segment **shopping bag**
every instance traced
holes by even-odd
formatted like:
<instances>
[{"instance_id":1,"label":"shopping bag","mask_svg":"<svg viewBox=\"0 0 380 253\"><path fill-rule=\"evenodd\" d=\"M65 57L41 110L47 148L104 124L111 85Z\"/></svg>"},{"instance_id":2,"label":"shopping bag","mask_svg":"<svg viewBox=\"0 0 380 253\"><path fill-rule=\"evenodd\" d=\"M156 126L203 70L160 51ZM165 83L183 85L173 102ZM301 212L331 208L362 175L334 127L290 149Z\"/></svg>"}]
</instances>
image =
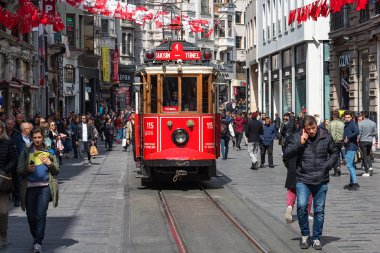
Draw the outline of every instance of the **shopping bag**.
<instances>
[{"instance_id":1,"label":"shopping bag","mask_svg":"<svg viewBox=\"0 0 380 253\"><path fill-rule=\"evenodd\" d=\"M128 146L127 145L127 140L126 139L122 139L122 147Z\"/></svg>"},{"instance_id":2,"label":"shopping bag","mask_svg":"<svg viewBox=\"0 0 380 253\"><path fill-rule=\"evenodd\" d=\"M375 152L376 150L376 145L377 147L376 143L376 139L377 138L373 137L373 144L371 150L372 148L372 152Z\"/></svg>"},{"instance_id":3,"label":"shopping bag","mask_svg":"<svg viewBox=\"0 0 380 253\"><path fill-rule=\"evenodd\" d=\"M90 147L90 154L91 156L95 156L98 155L98 151L95 145L94 145Z\"/></svg>"}]
</instances>

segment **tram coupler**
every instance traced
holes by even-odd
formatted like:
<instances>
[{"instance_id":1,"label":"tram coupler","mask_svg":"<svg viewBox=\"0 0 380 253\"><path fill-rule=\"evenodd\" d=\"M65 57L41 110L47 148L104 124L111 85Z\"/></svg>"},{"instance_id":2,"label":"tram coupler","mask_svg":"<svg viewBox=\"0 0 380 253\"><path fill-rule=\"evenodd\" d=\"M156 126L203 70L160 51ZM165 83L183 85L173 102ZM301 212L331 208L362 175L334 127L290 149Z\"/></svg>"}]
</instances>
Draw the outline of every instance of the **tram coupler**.
<instances>
[{"instance_id":1,"label":"tram coupler","mask_svg":"<svg viewBox=\"0 0 380 253\"><path fill-rule=\"evenodd\" d=\"M178 180L180 181L183 179L181 178L185 176L189 173L187 171L183 170L176 170L175 176L173 178L173 182L177 182Z\"/></svg>"}]
</instances>

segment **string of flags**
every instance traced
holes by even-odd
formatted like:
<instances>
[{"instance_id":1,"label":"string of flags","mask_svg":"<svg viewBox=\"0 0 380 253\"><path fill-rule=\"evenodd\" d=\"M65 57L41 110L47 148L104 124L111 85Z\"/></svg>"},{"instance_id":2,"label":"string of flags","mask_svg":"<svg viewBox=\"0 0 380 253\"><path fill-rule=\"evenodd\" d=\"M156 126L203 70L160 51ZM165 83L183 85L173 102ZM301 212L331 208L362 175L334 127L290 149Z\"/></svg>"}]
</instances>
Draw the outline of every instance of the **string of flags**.
<instances>
[{"instance_id":1,"label":"string of flags","mask_svg":"<svg viewBox=\"0 0 380 253\"><path fill-rule=\"evenodd\" d=\"M213 28L208 20L191 18L185 15L180 16L164 11L154 11L142 6L138 6L115 0L60 0L60 2L64 2L78 9L90 12L94 14L110 17L117 19L127 20L141 26L148 22L154 22L158 29L163 28L180 30L181 29L190 31L196 33L208 31L206 36L211 36L213 32Z\"/></svg>"},{"instance_id":2,"label":"string of flags","mask_svg":"<svg viewBox=\"0 0 380 253\"><path fill-rule=\"evenodd\" d=\"M21 34L29 33L32 28L37 27L41 24L44 25L52 25L54 31L60 31L64 29L64 25L61 18L58 14L51 15L44 12L40 10L29 0L19 0L19 7L16 12L12 12L0 6L0 24L4 25L7 29L12 30L17 28Z\"/></svg>"},{"instance_id":3,"label":"string of flags","mask_svg":"<svg viewBox=\"0 0 380 253\"><path fill-rule=\"evenodd\" d=\"M305 6L295 9L291 10L288 15L288 26L297 21L298 24L305 22L309 19L316 21L319 17L327 17L331 12L335 13L340 12L343 6L347 4L356 4L356 11L364 10L368 4L368 0L330 0L328 4L327 0L318 0ZM376 1L380 3L380 0Z\"/></svg>"}]
</instances>

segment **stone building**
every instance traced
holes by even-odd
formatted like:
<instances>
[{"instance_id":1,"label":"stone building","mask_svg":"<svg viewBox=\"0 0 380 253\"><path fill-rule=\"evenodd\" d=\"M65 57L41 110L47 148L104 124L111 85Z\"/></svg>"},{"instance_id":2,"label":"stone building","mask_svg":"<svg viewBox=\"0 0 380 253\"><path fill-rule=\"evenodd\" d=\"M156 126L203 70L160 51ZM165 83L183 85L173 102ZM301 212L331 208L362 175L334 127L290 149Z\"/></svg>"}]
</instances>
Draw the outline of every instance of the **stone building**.
<instances>
[{"instance_id":1,"label":"stone building","mask_svg":"<svg viewBox=\"0 0 380 253\"><path fill-rule=\"evenodd\" d=\"M329 35L331 45L329 70L330 74L331 92L330 90L331 111L338 110L350 110L357 113L361 111L368 111L371 117L374 121L379 122L379 101L380 97L379 80L380 46L380 3L377 1L370 1L366 9L359 12L355 11L355 6L351 5L347 5L342 8L341 12L331 14L331 31Z\"/></svg>"}]
</instances>

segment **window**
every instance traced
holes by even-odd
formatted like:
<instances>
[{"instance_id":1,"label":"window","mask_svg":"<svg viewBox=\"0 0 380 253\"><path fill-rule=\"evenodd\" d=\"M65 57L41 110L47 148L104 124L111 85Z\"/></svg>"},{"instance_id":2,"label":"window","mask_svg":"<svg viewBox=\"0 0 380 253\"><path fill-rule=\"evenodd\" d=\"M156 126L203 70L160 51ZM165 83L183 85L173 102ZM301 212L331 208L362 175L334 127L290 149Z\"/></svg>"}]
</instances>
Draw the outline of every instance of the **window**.
<instances>
[{"instance_id":1,"label":"window","mask_svg":"<svg viewBox=\"0 0 380 253\"><path fill-rule=\"evenodd\" d=\"M158 86L157 80L157 76L153 75L155 76L151 76L151 80L150 95L150 101L148 99L148 103L150 102L150 113L157 113L157 84Z\"/></svg>"},{"instance_id":2,"label":"window","mask_svg":"<svg viewBox=\"0 0 380 253\"><path fill-rule=\"evenodd\" d=\"M360 10L360 12L359 23L363 23L369 21L370 15L369 8L369 4L367 4L365 9L364 10Z\"/></svg>"},{"instance_id":3,"label":"window","mask_svg":"<svg viewBox=\"0 0 380 253\"><path fill-rule=\"evenodd\" d=\"M210 14L209 0L202 0L201 3L201 14Z\"/></svg>"},{"instance_id":4,"label":"window","mask_svg":"<svg viewBox=\"0 0 380 253\"><path fill-rule=\"evenodd\" d=\"M130 56L132 55L133 47L133 36L132 34L128 34L127 37L126 53L129 57Z\"/></svg>"},{"instance_id":5,"label":"window","mask_svg":"<svg viewBox=\"0 0 380 253\"><path fill-rule=\"evenodd\" d=\"M109 20L107 19L102 19L101 22L101 27L102 37L109 37Z\"/></svg>"},{"instance_id":6,"label":"window","mask_svg":"<svg viewBox=\"0 0 380 253\"><path fill-rule=\"evenodd\" d=\"M232 16L228 16L228 37L232 37Z\"/></svg>"},{"instance_id":7,"label":"window","mask_svg":"<svg viewBox=\"0 0 380 253\"><path fill-rule=\"evenodd\" d=\"M72 65L67 64L65 67L65 74L64 78L65 82L70 83L74 83L75 81L75 67Z\"/></svg>"},{"instance_id":8,"label":"window","mask_svg":"<svg viewBox=\"0 0 380 253\"><path fill-rule=\"evenodd\" d=\"M225 20L221 20L220 23L219 36L220 38L224 38L225 36Z\"/></svg>"},{"instance_id":9,"label":"window","mask_svg":"<svg viewBox=\"0 0 380 253\"><path fill-rule=\"evenodd\" d=\"M242 13L243 12L236 12L235 17L235 23L238 24L242 24L243 23L242 16L243 18Z\"/></svg>"},{"instance_id":10,"label":"window","mask_svg":"<svg viewBox=\"0 0 380 253\"><path fill-rule=\"evenodd\" d=\"M182 111L197 111L197 78L195 77L183 77L182 80L181 90L182 96Z\"/></svg>"},{"instance_id":11,"label":"window","mask_svg":"<svg viewBox=\"0 0 380 253\"><path fill-rule=\"evenodd\" d=\"M122 54L125 55L126 55L127 51L127 46L126 37L126 33L122 33Z\"/></svg>"},{"instance_id":12,"label":"window","mask_svg":"<svg viewBox=\"0 0 380 253\"><path fill-rule=\"evenodd\" d=\"M74 47L76 46L75 29L75 14L66 14L66 34L68 38L68 41L69 47Z\"/></svg>"},{"instance_id":13,"label":"window","mask_svg":"<svg viewBox=\"0 0 380 253\"><path fill-rule=\"evenodd\" d=\"M177 106L179 105L179 101L178 94L179 96L178 83L178 78L176 77L167 77L167 75L164 79L163 86L163 103L164 107L167 106ZM164 110L165 112L165 107Z\"/></svg>"},{"instance_id":14,"label":"window","mask_svg":"<svg viewBox=\"0 0 380 253\"><path fill-rule=\"evenodd\" d=\"M237 49L241 49L241 47L242 37L238 36L236 36L236 41L235 39L236 43L236 47Z\"/></svg>"},{"instance_id":15,"label":"window","mask_svg":"<svg viewBox=\"0 0 380 253\"><path fill-rule=\"evenodd\" d=\"M209 110L209 95L208 91L209 87L209 77L210 76L206 75L204 77L203 75L202 86L202 113L210 113Z\"/></svg>"}]
</instances>

